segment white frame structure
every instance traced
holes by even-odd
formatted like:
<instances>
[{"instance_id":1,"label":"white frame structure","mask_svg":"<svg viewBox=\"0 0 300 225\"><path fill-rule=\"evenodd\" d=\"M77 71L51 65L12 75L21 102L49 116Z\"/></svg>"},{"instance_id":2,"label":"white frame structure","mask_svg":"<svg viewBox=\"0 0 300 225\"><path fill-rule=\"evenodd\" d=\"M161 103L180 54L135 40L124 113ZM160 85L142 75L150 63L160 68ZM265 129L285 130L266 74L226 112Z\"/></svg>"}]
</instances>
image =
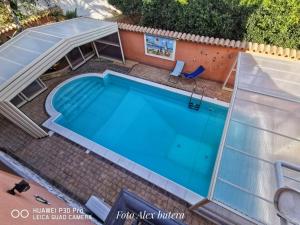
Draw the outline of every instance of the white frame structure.
<instances>
[{"instance_id":1,"label":"white frame structure","mask_svg":"<svg viewBox=\"0 0 300 225\"><path fill-rule=\"evenodd\" d=\"M32 84L33 82L37 82L37 83L40 87L41 88L37 91L31 96L27 96L24 92L25 89L26 91L26 88L21 92L20 93L26 101L30 101L40 94L46 90L47 90L47 86L44 84L40 78L37 79L31 83Z\"/></svg>"},{"instance_id":2,"label":"white frame structure","mask_svg":"<svg viewBox=\"0 0 300 225\"><path fill-rule=\"evenodd\" d=\"M41 138L48 135L43 129L36 124L15 106L10 101L24 89L48 70L53 65L73 49L80 46L94 41L101 38L118 32L118 28L117 23L81 17L69 20L27 29L0 46L0 66L4 69L0 77L0 113L31 135L37 138Z\"/></svg>"},{"instance_id":3,"label":"white frame structure","mask_svg":"<svg viewBox=\"0 0 300 225\"><path fill-rule=\"evenodd\" d=\"M122 45L119 31L117 32L118 40L118 45L117 43L101 40L100 39L95 41L92 43L95 51L98 58L106 59L109 60L118 61L122 63L125 63L125 59L122 47ZM96 43L106 44L108 46L112 46L120 48L122 59L123 60L121 60L111 57L103 55L99 51L96 45Z\"/></svg>"},{"instance_id":4,"label":"white frame structure","mask_svg":"<svg viewBox=\"0 0 300 225\"><path fill-rule=\"evenodd\" d=\"M201 201L190 208L194 210L210 202L214 203L255 224L280 224L280 220L273 205L273 198L277 187L274 163L278 160L286 160L292 163L300 164L300 131L299 127L300 121L300 62L281 59L246 53L239 53L234 90L225 125L210 187L208 198ZM285 178L292 180L298 180L291 174L286 174ZM241 124L242 129L234 124ZM223 182L226 186L218 186ZM228 170L236 172L228 173ZM248 208L253 210L245 210Z\"/></svg>"}]
</instances>

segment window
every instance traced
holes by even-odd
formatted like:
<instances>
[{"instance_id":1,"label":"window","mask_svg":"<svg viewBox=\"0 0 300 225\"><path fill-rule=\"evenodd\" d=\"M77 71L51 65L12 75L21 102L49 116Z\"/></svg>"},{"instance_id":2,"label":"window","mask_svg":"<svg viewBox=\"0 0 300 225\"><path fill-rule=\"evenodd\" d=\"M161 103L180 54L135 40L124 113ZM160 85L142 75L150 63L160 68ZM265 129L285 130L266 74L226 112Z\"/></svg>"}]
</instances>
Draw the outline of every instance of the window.
<instances>
[{"instance_id":1,"label":"window","mask_svg":"<svg viewBox=\"0 0 300 225\"><path fill-rule=\"evenodd\" d=\"M28 86L21 92L11 100L11 103L15 105L16 107L20 107L26 103L26 102L30 101L38 95L47 89L46 85L38 78L38 79L33 82Z\"/></svg>"},{"instance_id":2,"label":"window","mask_svg":"<svg viewBox=\"0 0 300 225\"><path fill-rule=\"evenodd\" d=\"M11 101L11 103L17 107L21 107L23 105L27 102L25 98L22 94L18 94L18 95L14 97Z\"/></svg>"},{"instance_id":3,"label":"window","mask_svg":"<svg viewBox=\"0 0 300 225\"><path fill-rule=\"evenodd\" d=\"M80 66L84 63L85 63L85 58L84 60L83 55L81 51L77 46L76 48L75 48L69 52L66 56L66 58L70 64L71 68L74 70Z\"/></svg>"},{"instance_id":4,"label":"window","mask_svg":"<svg viewBox=\"0 0 300 225\"><path fill-rule=\"evenodd\" d=\"M27 101L29 101L31 100L45 90L46 90L47 87L46 86L40 79L38 79L33 82L21 92Z\"/></svg>"},{"instance_id":5,"label":"window","mask_svg":"<svg viewBox=\"0 0 300 225\"><path fill-rule=\"evenodd\" d=\"M85 60L89 60L91 58L95 55L94 48L93 49L92 43L90 43L80 46L80 49L83 54L83 55L85 59Z\"/></svg>"}]
</instances>

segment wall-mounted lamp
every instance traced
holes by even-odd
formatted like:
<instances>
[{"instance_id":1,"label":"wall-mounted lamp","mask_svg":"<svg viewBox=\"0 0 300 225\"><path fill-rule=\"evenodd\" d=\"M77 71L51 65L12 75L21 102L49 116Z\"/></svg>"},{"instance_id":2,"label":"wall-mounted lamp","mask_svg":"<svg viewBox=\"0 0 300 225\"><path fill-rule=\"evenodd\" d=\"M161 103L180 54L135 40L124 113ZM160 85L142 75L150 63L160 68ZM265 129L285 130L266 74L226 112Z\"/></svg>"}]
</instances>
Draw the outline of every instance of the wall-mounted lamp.
<instances>
[{"instance_id":1,"label":"wall-mounted lamp","mask_svg":"<svg viewBox=\"0 0 300 225\"><path fill-rule=\"evenodd\" d=\"M12 195L15 195L15 190L16 190L20 193L28 191L30 188L30 187L29 183L24 180L21 180L19 183L15 184L15 186L11 189L6 192Z\"/></svg>"}]
</instances>

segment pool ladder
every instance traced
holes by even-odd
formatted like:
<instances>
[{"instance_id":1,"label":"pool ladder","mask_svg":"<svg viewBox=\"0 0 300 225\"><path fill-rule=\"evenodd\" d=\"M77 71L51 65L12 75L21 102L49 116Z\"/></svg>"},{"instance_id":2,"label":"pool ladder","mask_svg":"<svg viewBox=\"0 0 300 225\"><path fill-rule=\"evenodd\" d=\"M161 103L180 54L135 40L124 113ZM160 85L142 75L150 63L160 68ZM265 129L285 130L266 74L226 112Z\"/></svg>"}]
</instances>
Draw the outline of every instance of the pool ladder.
<instances>
[{"instance_id":1,"label":"pool ladder","mask_svg":"<svg viewBox=\"0 0 300 225\"><path fill-rule=\"evenodd\" d=\"M195 86L194 84L193 91L192 91L189 99L188 106L189 108L197 111L199 110L202 103L203 98L205 90L205 88L202 89L202 92L200 102L197 103L195 100L195 98L193 98L194 92L195 94L196 84L196 80L195 82Z\"/></svg>"}]
</instances>

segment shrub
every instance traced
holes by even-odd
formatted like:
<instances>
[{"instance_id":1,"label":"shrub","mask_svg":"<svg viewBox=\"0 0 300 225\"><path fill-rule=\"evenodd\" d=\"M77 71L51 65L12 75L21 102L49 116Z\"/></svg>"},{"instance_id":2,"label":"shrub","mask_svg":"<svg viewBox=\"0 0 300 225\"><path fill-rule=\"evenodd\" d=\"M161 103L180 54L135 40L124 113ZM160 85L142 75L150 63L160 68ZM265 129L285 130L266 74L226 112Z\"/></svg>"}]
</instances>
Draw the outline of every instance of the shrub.
<instances>
[{"instance_id":1,"label":"shrub","mask_svg":"<svg viewBox=\"0 0 300 225\"><path fill-rule=\"evenodd\" d=\"M245 39L249 41L279 45L284 47L299 48L300 34L299 28L300 12L299 6L300 0L109 0L110 3L114 5L122 11L124 15L135 16L140 14L139 24L152 27L191 33L209 36L239 40Z\"/></svg>"},{"instance_id":2,"label":"shrub","mask_svg":"<svg viewBox=\"0 0 300 225\"><path fill-rule=\"evenodd\" d=\"M109 0L109 3L115 6L122 11L123 14L129 16L138 16L141 14L141 10L143 3L143 1L141 0Z\"/></svg>"},{"instance_id":3,"label":"shrub","mask_svg":"<svg viewBox=\"0 0 300 225\"><path fill-rule=\"evenodd\" d=\"M77 16L77 8L73 9L75 10L67 10L65 16L66 19L70 19L78 17Z\"/></svg>"},{"instance_id":4,"label":"shrub","mask_svg":"<svg viewBox=\"0 0 300 225\"><path fill-rule=\"evenodd\" d=\"M5 5L1 2L0 3L0 27L4 26L13 22L12 18Z\"/></svg>"},{"instance_id":5,"label":"shrub","mask_svg":"<svg viewBox=\"0 0 300 225\"><path fill-rule=\"evenodd\" d=\"M249 17L246 28L246 39L250 41L262 43L274 44L280 46L292 48L300 48L300 0L275 0L262 5L261 5L258 10Z\"/></svg>"},{"instance_id":6,"label":"shrub","mask_svg":"<svg viewBox=\"0 0 300 225\"><path fill-rule=\"evenodd\" d=\"M65 17L63 13L63 10L62 9L58 7L53 7L55 8L51 8L49 15L50 16L54 17L56 22L58 22L64 19L65 19Z\"/></svg>"},{"instance_id":7,"label":"shrub","mask_svg":"<svg viewBox=\"0 0 300 225\"><path fill-rule=\"evenodd\" d=\"M142 13L141 24L147 26L153 26L166 29L178 30L179 31L211 36L235 39L239 39L243 38L245 23L245 19L249 13L251 13L254 4L240 4L239 1L229 0L163 0L165 1L157 0L145 0L142 9Z\"/></svg>"}]
</instances>

